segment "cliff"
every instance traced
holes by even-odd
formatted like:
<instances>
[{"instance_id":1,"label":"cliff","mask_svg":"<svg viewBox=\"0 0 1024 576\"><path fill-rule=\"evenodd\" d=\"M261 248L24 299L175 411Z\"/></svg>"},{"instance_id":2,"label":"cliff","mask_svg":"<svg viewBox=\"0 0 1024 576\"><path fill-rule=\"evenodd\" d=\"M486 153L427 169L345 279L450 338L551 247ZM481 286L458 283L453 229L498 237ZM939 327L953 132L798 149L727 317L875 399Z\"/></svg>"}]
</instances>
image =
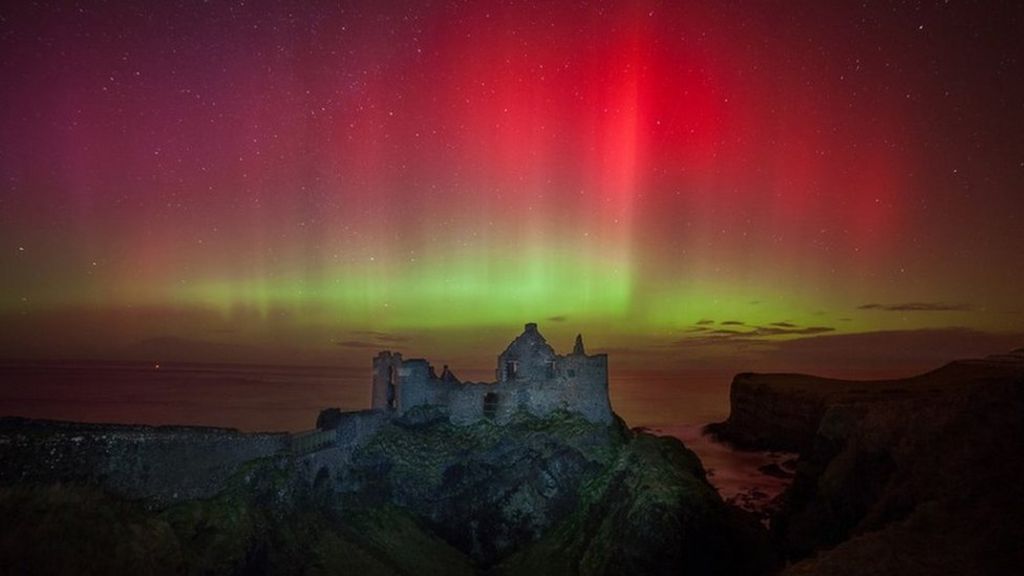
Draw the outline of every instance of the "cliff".
<instances>
[{"instance_id":1,"label":"cliff","mask_svg":"<svg viewBox=\"0 0 1024 576\"><path fill-rule=\"evenodd\" d=\"M815 431L829 401L846 383L828 379L796 374L761 374L743 373L734 377L730 389L730 414L727 422L708 425L706 430L719 438L742 448L754 450L771 449L795 452L807 446Z\"/></svg>"},{"instance_id":2,"label":"cliff","mask_svg":"<svg viewBox=\"0 0 1024 576\"><path fill-rule=\"evenodd\" d=\"M718 438L744 449L757 450L778 450L799 452L810 448L821 421L827 410L836 405L871 405L901 400L923 398L956 391L973 383L1011 378L1020 373L1024 354L1016 351L1010 354L994 356L985 359L956 361L930 372L909 378L871 381L841 380L802 374L769 374L743 373L735 376L730 388L730 414L726 422L708 425L706 430Z\"/></svg>"},{"instance_id":3,"label":"cliff","mask_svg":"<svg viewBox=\"0 0 1024 576\"><path fill-rule=\"evenodd\" d=\"M0 489L0 573L132 573L225 574L265 573L460 574L477 573L616 574L631 570L709 574L763 573L772 563L766 536L755 520L729 510L707 482L697 458L677 441L630 432L621 423L598 425L567 411L543 419L522 413L503 426L485 420L472 425L454 425L442 410L423 406L396 418L381 418L378 412L323 416L324 423L337 424L338 435L358 441L310 453L282 450L237 465L213 496L167 499L155 494L138 499L112 488L121 485L89 470L90 463L110 460L78 460L82 467L48 467L45 451L17 461L22 472L8 472ZM236 432L193 430L199 440L207 432L232 438ZM163 468L167 487L181 477ZM111 432L98 425L91 433L104 437ZM11 421L8 437L23 434ZM192 464L182 461L182 470L198 470ZM142 428L147 435L171 432ZM24 474L40 468L47 474Z\"/></svg>"},{"instance_id":4,"label":"cliff","mask_svg":"<svg viewBox=\"0 0 1024 576\"><path fill-rule=\"evenodd\" d=\"M1018 543L1024 535L1024 463L1019 456L1024 450L1024 356L1020 353L958 362L913 378L876 382L843 382L802 376L744 375L737 378L731 395L737 410L714 432L739 444L763 448L799 448L801 452L793 485L784 496L783 507L771 520L773 542L782 555L796 561L785 569L785 574L924 574L945 573L1002 574L1014 572L1024 559ZM807 408L811 416L805 417L799 411Z\"/></svg>"},{"instance_id":5,"label":"cliff","mask_svg":"<svg viewBox=\"0 0 1024 576\"><path fill-rule=\"evenodd\" d=\"M772 568L774 557L753 518L725 504L707 482L700 460L678 440L640 433L620 452L612 465L585 487L579 506L537 543L517 553L498 566L495 573L499 575L572 574L663 574L686 575L731 574L765 574Z\"/></svg>"},{"instance_id":6,"label":"cliff","mask_svg":"<svg viewBox=\"0 0 1024 576\"><path fill-rule=\"evenodd\" d=\"M754 542L768 543L754 519L733 513L708 483L698 459L677 440L628 431L620 422L612 426L596 425L575 413L559 412L542 419L523 414L501 427L485 421L471 426L451 424L440 409L422 409L411 412L377 435L355 458L351 467L338 479L339 488L360 502L386 501L409 511L434 533L473 559L477 566L490 567L499 574L535 573L554 574L618 574L648 568L644 573L758 573L772 564L765 545L758 549ZM745 550L745 564L736 561L738 551Z\"/></svg>"}]
</instances>

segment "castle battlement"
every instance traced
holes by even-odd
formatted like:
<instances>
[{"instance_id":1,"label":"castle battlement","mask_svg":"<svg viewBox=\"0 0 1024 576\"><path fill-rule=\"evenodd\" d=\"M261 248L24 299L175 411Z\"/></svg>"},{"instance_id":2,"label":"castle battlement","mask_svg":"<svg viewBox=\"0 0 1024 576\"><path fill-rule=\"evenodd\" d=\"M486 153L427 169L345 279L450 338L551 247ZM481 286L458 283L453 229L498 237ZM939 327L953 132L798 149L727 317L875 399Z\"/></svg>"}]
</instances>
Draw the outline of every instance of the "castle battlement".
<instances>
[{"instance_id":1,"label":"castle battlement","mask_svg":"<svg viewBox=\"0 0 1024 576\"><path fill-rule=\"evenodd\" d=\"M439 376L425 359L404 359L400 353L382 351L373 360L372 408L400 415L417 406L438 406L447 409L453 422L466 425L486 418L501 423L506 422L519 410L543 418L558 409L576 413L593 422L611 422L613 417L608 394L607 354L586 355L582 339L578 334L572 353L565 355L558 355L540 333L535 323L527 323L523 332L498 356L494 382L484 383L461 382L446 365Z\"/></svg>"}]
</instances>

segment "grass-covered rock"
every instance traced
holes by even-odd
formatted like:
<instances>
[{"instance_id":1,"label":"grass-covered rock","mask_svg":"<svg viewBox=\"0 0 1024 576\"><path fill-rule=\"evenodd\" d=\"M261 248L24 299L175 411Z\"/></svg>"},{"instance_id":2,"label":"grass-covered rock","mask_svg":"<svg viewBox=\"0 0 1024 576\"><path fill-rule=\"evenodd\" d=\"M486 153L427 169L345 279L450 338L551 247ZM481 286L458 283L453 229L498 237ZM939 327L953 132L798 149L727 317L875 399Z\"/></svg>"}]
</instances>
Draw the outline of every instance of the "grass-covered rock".
<instances>
[{"instance_id":1,"label":"grass-covered rock","mask_svg":"<svg viewBox=\"0 0 1024 576\"><path fill-rule=\"evenodd\" d=\"M771 556L762 533L754 520L727 506L707 482L699 459L676 439L639 434L621 451L613 464L601 475L585 486L581 503L573 513L537 543L522 550L497 567L496 572L503 575L560 574L762 574L772 567Z\"/></svg>"},{"instance_id":2,"label":"grass-covered rock","mask_svg":"<svg viewBox=\"0 0 1024 576\"><path fill-rule=\"evenodd\" d=\"M560 413L542 420L524 414L502 426L485 421L469 426L456 426L441 418L430 418L416 411L384 429L355 456L347 483L354 499L363 502L389 502L407 509L452 545L486 565L536 539L579 506L581 487L601 473L614 459L628 437L623 426L595 425L574 414Z\"/></svg>"},{"instance_id":3,"label":"grass-covered rock","mask_svg":"<svg viewBox=\"0 0 1024 576\"><path fill-rule=\"evenodd\" d=\"M176 535L167 523L138 504L115 499L93 487L69 484L55 484L43 486L9 486L0 488L0 574L175 574L182 565L181 548Z\"/></svg>"},{"instance_id":4,"label":"grass-covered rock","mask_svg":"<svg viewBox=\"0 0 1024 576\"><path fill-rule=\"evenodd\" d=\"M739 521L706 481L699 460L678 441L629 432L620 420L611 426L594 424L566 412L542 420L523 414L502 426L486 421L469 426L455 426L439 411L427 407L391 421L334 468L309 466L309 455L280 454L243 463L215 496L172 503L148 500L129 501L79 479L62 483L8 483L0 488L0 574L344 574L451 575L493 572L501 574L599 574L648 573L717 574L754 573L763 565L756 523Z\"/></svg>"},{"instance_id":5,"label":"grass-covered rock","mask_svg":"<svg viewBox=\"0 0 1024 576\"><path fill-rule=\"evenodd\" d=\"M346 512L339 510L336 497L328 492L316 493L293 474L287 460L267 459L249 464L218 497L181 503L159 511L149 510L139 502L128 502L86 485L14 486L0 489L0 574L359 574L364 576L402 574L470 574L474 571L468 558L419 526L406 511L387 505Z\"/></svg>"}]
</instances>

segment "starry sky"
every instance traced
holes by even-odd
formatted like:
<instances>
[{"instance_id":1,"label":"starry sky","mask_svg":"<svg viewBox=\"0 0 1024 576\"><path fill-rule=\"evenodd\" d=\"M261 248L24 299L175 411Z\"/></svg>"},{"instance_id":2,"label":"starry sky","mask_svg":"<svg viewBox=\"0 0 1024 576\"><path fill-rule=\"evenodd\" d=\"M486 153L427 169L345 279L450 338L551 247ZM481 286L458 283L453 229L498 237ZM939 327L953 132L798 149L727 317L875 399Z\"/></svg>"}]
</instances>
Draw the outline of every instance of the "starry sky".
<instances>
[{"instance_id":1,"label":"starry sky","mask_svg":"<svg viewBox=\"0 0 1024 576\"><path fill-rule=\"evenodd\" d=\"M0 8L0 351L5 358L119 358L364 365L379 347L414 352L486 375L494 357L527 321L536 321L557 350L568 350L577 331L623 369L690 367L865 369L924 367L956 356L992 353L1024 344L1024 217L1024 5L1019 3L919 2L394 2L11 2Z\"/></svg>"}]
</instances>

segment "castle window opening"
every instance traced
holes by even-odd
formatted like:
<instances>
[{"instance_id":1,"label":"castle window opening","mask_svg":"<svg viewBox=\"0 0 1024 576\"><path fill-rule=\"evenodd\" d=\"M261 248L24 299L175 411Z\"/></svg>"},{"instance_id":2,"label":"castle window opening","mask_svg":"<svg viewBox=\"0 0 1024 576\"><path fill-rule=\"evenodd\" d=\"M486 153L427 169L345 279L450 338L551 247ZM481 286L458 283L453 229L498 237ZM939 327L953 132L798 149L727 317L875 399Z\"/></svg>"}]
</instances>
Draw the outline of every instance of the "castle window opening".
<instances>
[{"instance_id":1,"label":"castle window opening","mask_svg":"<svg viewBox=\"0 0 1024 576\"><path fill-rule=\"evenodd\" d=\"M394 366L389 366L389 376L387 388L387 407L392 410L396 408L396 394L397 372Z\"/></svg>"},{"instance_id":2,"label":"castle window opening","mask_svg":"<svg viewBox=\"0 0 1024 576\"><path fill-rule=\"evenodd\" d=\"M494 419L497 414L499 397L497 393L491 392L485 395L483 399L483 416L489 419Z\"/></svg>"},{"instance_id":3,"label":"castle window opening","mask_svg":"<svg viewBox=\"0 0 1024 576\"><path fill-rule=\"evenodd\" d=\"M518 367L516 361L506 361L506 380L512 380L517 377Z\"/></svg>"},{"instance_id":4,"label":"castle window opening","mask_svg":"<svg viewBox=\"0 0 1024 576\"><path fill-rule=\"evenodd\" d=\"M547 364L547 377L552 378L556 376L556 367L554 361L549 361Z\"/></svg>"}]
</instances>

